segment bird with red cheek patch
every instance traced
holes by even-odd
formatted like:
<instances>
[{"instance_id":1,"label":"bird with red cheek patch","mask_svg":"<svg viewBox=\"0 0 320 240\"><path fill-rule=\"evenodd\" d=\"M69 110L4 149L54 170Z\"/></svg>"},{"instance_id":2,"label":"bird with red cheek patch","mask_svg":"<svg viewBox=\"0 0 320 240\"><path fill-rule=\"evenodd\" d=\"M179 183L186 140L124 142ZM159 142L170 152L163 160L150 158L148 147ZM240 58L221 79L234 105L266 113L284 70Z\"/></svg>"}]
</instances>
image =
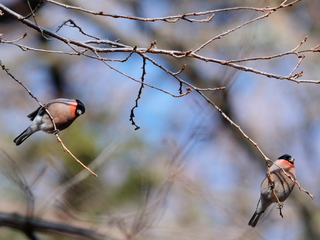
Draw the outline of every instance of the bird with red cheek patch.
<instances>
[{"instance_id":1,"label":"bird with red cheek patch","mask_svg":"<svg viewBox=\"0 0 320 240\"><path fill-rule=\"evenodd\" d=\"M279 166L283 168L290 177L294 180L296 180L295 171L294 160L290 155L286 154L280 157L274 162L278 165L273 164L270 168L270 174L271 180L274 182L273 186L270 182L267 176L265 178L262 182L260 188L260 198L255 212L249 222L248 225L255 227L260 217L265 211L272 203L276 203L277 201L276 197L274 196L273 189L280 202L285 201L293 190L295 184L289 177L285 175L282 169L277 166Z\"/></svg>"},{"instance_id":2,"label":"bird with red cheek patch","mask_svg":"<svg viewBox=\"0 0 320 240\"><path fill-rule=\"evenodd\" d=\"M50 101L43 106L45 107L40 107L36 110L27 116L33 123L23 132L19 136L14 139L14 143L18 146L34 133L38 131L43 131L47 133L54 133L54 127L50 118L48 114L46 113L45 108L47 109L52 117L57 129L60 131L70 126L77 117L85 113L85 106L81 101L76 99L71 99L59 98Z\"/></svg>"}]
</instances>

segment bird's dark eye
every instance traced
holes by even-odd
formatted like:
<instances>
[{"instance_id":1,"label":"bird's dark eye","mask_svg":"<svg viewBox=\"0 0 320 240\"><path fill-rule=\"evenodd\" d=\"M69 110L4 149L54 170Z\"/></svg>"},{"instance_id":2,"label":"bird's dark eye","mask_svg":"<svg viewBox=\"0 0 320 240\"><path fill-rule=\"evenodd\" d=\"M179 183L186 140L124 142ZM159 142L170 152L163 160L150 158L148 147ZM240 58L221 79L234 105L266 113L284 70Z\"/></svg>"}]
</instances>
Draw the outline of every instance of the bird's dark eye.
<instances>
[{"instance_id":1,"label":"bird's dark eye","mask_svg":"<svg viewBox=\"0 0 320 240\"><path fill-rule=\"evenodd\" d=\"M81 109L77 109L76 113L77 111L77 115L79 115L83 114L82 110Z\"/></svg>"}]
</instances>

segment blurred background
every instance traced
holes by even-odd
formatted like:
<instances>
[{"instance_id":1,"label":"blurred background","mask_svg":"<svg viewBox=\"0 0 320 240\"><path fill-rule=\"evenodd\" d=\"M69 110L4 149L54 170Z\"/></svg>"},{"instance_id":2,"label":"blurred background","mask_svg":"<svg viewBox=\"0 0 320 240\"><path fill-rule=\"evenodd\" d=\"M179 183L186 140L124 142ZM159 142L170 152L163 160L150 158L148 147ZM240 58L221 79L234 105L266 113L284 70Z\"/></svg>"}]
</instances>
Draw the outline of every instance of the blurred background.
<instances>
[{"instance_id":1,"label":"blurred background","mask_svg":"<svg viewBox=\"0 0 320 240\"><path fill-rule=\"evenodd\" d=\"M30 214L30 199L34 200L34 215L41 218L92 229L117 239L243 239L284 239L289 240L320 239L319 163L320 121L319 107L320 93L318 84L298 84L284 80L279 80L189 58L171 58L159 55L148 55L175 73L186 63L186 68L180 76L186 81L198 87L226 87L226 90L205 92L206 96L215 103L249 135L269 158L275 159L287 152L295 158L297 179L302 186L316 196L315 201L296 187L284 205L282 220L274 204L264 215L254 230L247 225L256 207L259 197L259 188L266 171L264 159L244 137L195 91L182 98L174 98L152 88L144 87L133 119L140 129L136 130L129 120L131 109L135 104L140 85L109 68L101 62L86 57L44 52L24 51L16 46L2 43L0 47L0 59L13 75L27 86L42 103L57 97L78 98L86 105L86 113L75 121L71 127L61 133L61 137L66 145L79 159L93 168L99 177L90 176L63 150L52 134L36 133L17 148L12 140L31 124L26 116L39 106L25 90L4 72L0 71L1 84L0 91L0 180L0 212ZM199 23L180 20L176 23L131 21L126 19L96 16L65 8L46 2L36 13L37 24L54 31L66 20L72 19L88 34L129 45L148 48L155 39L158 49L179 50L187 51L198 47L209 39L244 22L264 14L256 11L246 10L218 12L210 23ZM212 43L199 53L205 56L225 60L274 55L294 49L307 35L308 39L301 49L310 49L319 44L320 21L318 12L320 1L299 1L291 7L279 10L263 20L252 23ZM262 7L279 5L282 1L222 0L152 1L148 0L72 1L60 2L91 10L114 14L144 17L159 17L241 6ZM27 31L27 37L18 43L34 48L56 51L71 51L66 45L54 39L46 39L34 30L5 15L0 18L0 31L4 40L18 39ZM271 60L246 62L245 66L280 75L288 75L297 63L297 57L293 55ZM179 82L147 61L145 82L178 95ZM110 65L139 80L142 73L142 57L133 54L126 62L109 62ZM297 71L304 71L303 79L319 80L319 53L308 53ZM25 0L1 0L2 4L23 15L31 12ZM58 31L63 36L83 41L90 40L75 28L65 26ZM0 228L0 235L7 239L25 239L24 235L10 228ZM119 59L127 57L125 53L107 53L105 57ZM41 234L41 239L57 239L57 234ZM32 191L32 197L26 193L25 185ZM37 5L37 1L30 1L31 6ZM74 239L64 235L61 239Z\"/></svg>"}]
</instances>

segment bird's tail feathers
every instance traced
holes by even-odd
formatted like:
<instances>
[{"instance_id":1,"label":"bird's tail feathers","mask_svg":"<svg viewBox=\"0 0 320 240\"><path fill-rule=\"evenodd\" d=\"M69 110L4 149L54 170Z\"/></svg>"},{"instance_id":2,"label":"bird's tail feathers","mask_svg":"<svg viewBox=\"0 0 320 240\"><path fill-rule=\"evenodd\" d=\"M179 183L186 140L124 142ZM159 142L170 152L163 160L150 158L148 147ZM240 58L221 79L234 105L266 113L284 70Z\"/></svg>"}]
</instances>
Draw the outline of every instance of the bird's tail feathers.
<instances>
[{"instance_id":1,"label":"bird's tail feathers","mask_svg":"<svg viewBox=\"0 0 320 240\"><path fill-rule=\"evenodd\" d=\"M13 141L17 146L24 142L27 138L33 134L35 132L29 127L24 131L20 134L20 135L16 137Z\"/></svg>"},{"instance_id":2,"label":"bird's tail feathers","mask_svg":"<svg viewBox=\"0 0 320 240\"><path fill-rule=\"evenodd\" d=\"M249 226L254 227L256 226L258 222L260 217L263 212L258 213L257 210L253 215L248 224Z\"/></svg>"}]
</instances>

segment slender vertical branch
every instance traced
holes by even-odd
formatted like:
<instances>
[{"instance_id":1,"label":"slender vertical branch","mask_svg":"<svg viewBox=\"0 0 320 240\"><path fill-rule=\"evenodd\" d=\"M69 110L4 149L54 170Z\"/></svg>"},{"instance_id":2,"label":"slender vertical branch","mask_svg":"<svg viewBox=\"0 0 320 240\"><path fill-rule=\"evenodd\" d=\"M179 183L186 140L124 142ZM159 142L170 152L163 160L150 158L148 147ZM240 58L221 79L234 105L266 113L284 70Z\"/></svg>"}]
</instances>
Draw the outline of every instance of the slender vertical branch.
<instances>
[{"instance_id":1,"label":"slender vertical branch","mask_svg":"<svg viewBox=\"0 0 320 240\"><path fill-rule=\"evenodd\" d=\"M134 127L135 125L135 130L137 130L141 128L135 123L134 119L135 115L134 111L138 106L138 102L141 97L142 91L144 87L144 84L146 72L146 60L147 59L143 58L142 73L141 79L141 83L136 100L135 101L135 105L131 108L130 115L130 119L129 119Z\"/></svg>"}]
</instances>

